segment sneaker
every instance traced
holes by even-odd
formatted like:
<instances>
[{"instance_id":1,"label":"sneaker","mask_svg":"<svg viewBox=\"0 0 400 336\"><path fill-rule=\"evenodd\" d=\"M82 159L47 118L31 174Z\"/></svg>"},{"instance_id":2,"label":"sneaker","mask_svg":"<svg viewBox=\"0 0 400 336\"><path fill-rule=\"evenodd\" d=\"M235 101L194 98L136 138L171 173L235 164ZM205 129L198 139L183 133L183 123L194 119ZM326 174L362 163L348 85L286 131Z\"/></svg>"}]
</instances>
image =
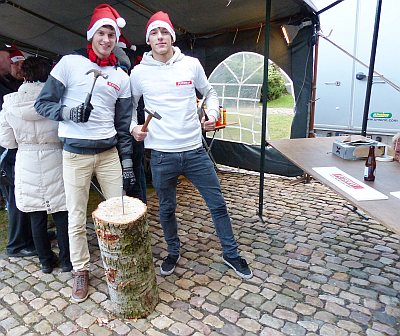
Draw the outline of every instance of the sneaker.
<instances>
[{"instance_id":1,"label":"sneaker","mask_svg":"<svg viewBox=\"0 0 400 336\"><path fill-rule=\"evenodd\" d=\"M83 302L88 296L89 271L87 270L83 270L81 271L77 271L73 272L73 276L74 280L71 297L72 301L77 302Z\"/></svg>"},{"instance_id":2,"label":"sneaker","mask_svg":"<svg viewBox=\"0 0 400 336\"><path fill-rule=\"evenodd\" d=\"M248 279L252 278L253 274L248 265L245 259L244 259L239 256L235 258L229 258L225 256L223 256L223 261L224 259L225 264L232 268L239 276L243 278Z\"/></svg>"},{"instance_id":3,"label":"sneaker","mask_svg":"<svg viewBox=\"0 0 400 336\"><path fill-rule=\"evenodd\" d=\"M161 275L168 275L172 274L175 269L176 265L180 258L180 255L175 256L169 255L163 260L163 261L160 267L160 271Z\"/></svg>"}]
</instances>

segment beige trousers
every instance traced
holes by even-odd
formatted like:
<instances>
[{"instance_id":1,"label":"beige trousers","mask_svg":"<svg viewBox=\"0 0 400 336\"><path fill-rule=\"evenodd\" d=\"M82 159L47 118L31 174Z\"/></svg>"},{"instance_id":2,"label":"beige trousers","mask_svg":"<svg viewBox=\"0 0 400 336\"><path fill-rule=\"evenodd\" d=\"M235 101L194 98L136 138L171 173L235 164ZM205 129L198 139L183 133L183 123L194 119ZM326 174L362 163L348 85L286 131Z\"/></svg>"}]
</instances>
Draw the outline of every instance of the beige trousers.
<instances>
[{"instance_id":1,"label":"beige trousers","mask_svg":"<svg viewBox=\"0 0 400 336\"><path fill-rule=\"evenodd\" d=\"M66 202L68 213L68 230L70 249L70 257L74 271L89 270L89 264L90 256L88 246L86 227L87 215L87 207L91 180L93 175L95 175L103 193L107 199L113 197L120 196L122 191L122 170L117 150L115 147L99 154L87 155L77 154L65 151L63 151L63 175L66 198Z\"/></svg>"}]
</instances>

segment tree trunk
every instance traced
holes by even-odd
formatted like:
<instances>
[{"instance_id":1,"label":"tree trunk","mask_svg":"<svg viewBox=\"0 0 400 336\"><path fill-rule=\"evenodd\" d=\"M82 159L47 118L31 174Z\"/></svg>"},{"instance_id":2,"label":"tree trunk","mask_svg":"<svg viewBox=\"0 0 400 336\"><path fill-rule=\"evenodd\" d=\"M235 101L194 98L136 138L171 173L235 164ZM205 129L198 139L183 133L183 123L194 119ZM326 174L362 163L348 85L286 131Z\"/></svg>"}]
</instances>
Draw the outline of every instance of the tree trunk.
<instances>
[{"instance_id":1,"label":"tree trunk","mask_svg":"<svg viewBox=\"0 0 400 336\"><path fill-rule=\"evenodd\" d=\"M110 297L116 316L124 318L143 318L152 313L159 299L151 248L151 238L148 230L147 213L147 206L139 200L131 197L123 196L124 204L122 208L122 197L115 197L100 203L97 209L92 213L104 267Z\"/></svg>"}]
</instances>

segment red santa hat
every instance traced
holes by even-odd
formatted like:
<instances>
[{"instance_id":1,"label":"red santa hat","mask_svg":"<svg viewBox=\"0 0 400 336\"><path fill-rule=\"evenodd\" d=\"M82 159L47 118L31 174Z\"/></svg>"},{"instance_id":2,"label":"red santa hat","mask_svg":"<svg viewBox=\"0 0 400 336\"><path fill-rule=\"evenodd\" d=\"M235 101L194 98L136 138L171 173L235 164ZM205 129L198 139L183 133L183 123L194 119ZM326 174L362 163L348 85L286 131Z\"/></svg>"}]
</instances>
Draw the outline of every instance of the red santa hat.
<instances>
[{"instance_id":1,"label":"red santa hat","mask_svg":"<svg viewBox=\"0 0 400 336\"><path fill-rule=\"evenodd\" d=\"M14 46L11 47L15 48L14 50L9 52L12 63L17 63L19 61L24 61L25 59L25 57L23 53Z\"/></svg>"},{"instance_id":2,"label":"red santa hat","mask_svg":"<svg viewBox=\"0 0 400 336\"><path fill-rule=\"evenodd\" d=\"M162 27L162 28L166 28L171 35L174 43L176 40L176 36L174 28L167 13L165 13L161 11L159 11L151 16L146 26L146 42L148 41L151 30Z\"/></svg>"},{"instance_id":3,"label":"red santa hat","mask_svg":"<svg viewBox=\"0 0 400 336\"><path fill-rule=\"evenodd\" d=\"M114 8L107 4L101 4L94 8L92 17L89 25L87 29L87 40L90 41L97 30L101 27L106 25L110 25L115 29L117 40L117 42L121 33L119 28L123 28L126 24L126 22L119 14Z\"/></svg>"},{"instance_id":4,"label":"red santa hat","mask_svg":"<svg viewBox=\"0 0 400 336\"><path fill-rule=\"evenodd\" d=\"M122 32L121 33L118 43L116 45L122 48L126 48L130 49L134 51L136 50L136 46L131 44L128 39L124 36Z\"/></svg>"}]
</instances>

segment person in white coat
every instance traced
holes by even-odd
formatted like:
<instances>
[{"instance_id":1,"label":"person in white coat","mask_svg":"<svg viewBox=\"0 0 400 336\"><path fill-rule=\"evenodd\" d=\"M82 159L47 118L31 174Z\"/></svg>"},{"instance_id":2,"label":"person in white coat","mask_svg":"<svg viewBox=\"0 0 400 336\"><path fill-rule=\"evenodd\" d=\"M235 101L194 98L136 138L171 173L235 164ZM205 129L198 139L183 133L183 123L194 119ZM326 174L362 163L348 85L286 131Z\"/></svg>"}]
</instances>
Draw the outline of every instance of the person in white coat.
<instances>
[{"instance_id":1,"label":"person in white coat","mask_svg":"<svg viewBox=\"0 0 400 336\"><path fill-rule=\"evenodd\" d=\"M51 64L45 59L34 57L28 57L22 67L24 82L20 87L18 91L4 96L4 102L0 117L0 145L6 148L18 148L15 166L15 196L17 208L21 211L28 213L31 219L33 240L38 254L43 273L51 273L54 267L58 266L59 260L57 256L51 249L50 241L47 235L47 215L51 214L56 225L58 246L60 251L61 270L65 272L71 271L72 267L70 260L68 236L68 213L66 209L66 202L62 174L62 145L58 137L58 122L44 118L35 111L34 104L36 99L42 89L51 69Z\"/></svg>"}]
</instances>

